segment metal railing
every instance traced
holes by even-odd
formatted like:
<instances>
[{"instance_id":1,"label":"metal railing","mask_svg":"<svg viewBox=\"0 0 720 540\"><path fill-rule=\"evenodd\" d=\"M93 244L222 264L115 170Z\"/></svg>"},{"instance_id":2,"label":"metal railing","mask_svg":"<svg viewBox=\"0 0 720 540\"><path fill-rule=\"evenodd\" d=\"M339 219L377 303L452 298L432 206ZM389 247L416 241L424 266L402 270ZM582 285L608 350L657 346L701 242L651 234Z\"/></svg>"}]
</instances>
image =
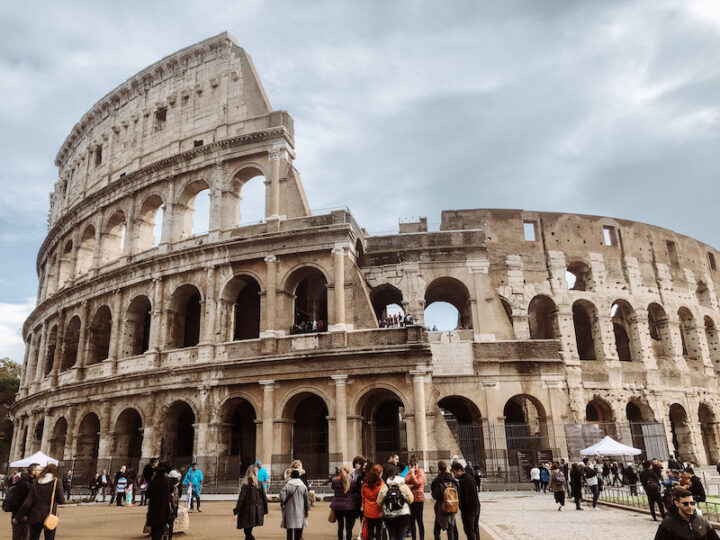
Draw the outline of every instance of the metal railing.
<instances>
[{"instance_id":1,"label":"metal railing","mask_svg":"<svg viewBox=\"0 0 720 540\"><path fill-rule=\"evenodd\" d=\"M649 506L647 497L643 491L641 486L638 485L638 495L631 495L628 488L623 488L603 487L598 500L632 508L637 508L645 510L649 510ZM720 522L720 504L715 502L709 501L698 503L696 507L701 511L703 516L712 522Z\"/></svg>"}]
</instances>

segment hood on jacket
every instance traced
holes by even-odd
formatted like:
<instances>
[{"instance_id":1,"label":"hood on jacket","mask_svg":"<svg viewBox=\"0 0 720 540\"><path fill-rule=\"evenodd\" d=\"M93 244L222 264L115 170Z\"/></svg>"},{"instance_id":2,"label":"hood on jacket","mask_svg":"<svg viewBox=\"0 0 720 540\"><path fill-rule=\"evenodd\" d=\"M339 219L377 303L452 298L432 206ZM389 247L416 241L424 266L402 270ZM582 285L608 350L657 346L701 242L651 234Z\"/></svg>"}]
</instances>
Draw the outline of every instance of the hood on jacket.
<instances>
[{"instance_id":1,"label":"hood on jacket","mask_svg":"<svg viewBox=\"0 0 720 540\"><path fill-rule=\"evenodd\" d=\"M386 484L391 485L398 485L405 484L405 481L403 477L398 475L396 475L392 478L387 478L389 479L385 480Z\"/></svg>"},{"instance_id":2,"label":"hood on jacket","mask_svg":"<svg viewBox=\"0 0 720 540\"><path fill-rule=\"evenodd\" d=\"M51 482L55 480L55 476L50 473L46 473L43 477L38 479L38 483L41 484L45 484Z\"/></svg>"},{"instance_id":3,"label":"hood on jacket","mask_svg":"<svg viewBox=\"0 0 720 540\"><path fill-rule=\"evenodd\" d=\"M301 479L297 478L291 478L287 483L287 485L300 486L304 486L304 484Z\"/></svg>"}]
</instances>

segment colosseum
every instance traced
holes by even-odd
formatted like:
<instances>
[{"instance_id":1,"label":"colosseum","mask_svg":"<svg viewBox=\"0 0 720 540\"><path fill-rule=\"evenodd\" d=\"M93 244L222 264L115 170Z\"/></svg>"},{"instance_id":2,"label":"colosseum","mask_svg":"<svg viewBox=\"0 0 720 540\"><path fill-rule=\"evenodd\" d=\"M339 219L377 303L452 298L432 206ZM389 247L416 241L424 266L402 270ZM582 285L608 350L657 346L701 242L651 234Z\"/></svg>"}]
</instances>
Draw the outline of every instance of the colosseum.
<instances>
[{"instance_id":1,"label":"colosseum","mask_svg":"<svg viewBox=\"0 0 720 540\"><path fill-rule=\"evenodd\" d=\"M273 111L249 56L226 32L177 52L144 69L97 102L74 127L57 154L58 179L50 198L49 231L37 255L38 303L23 327L26 353L15 413L12 459L40 450L61 459L81 476L158 456L182 466L197 459L211 485L235 481L245 466L258 457L277 475L293 457L302 459L310 476L320 477L358 453L380 461L393 451L431 461L457 455L483 467L489 478L516 480L535 462L552 457L578 458L578 450L607 434L642 450L644 456L666 459L670 452L698 465L720 459L718 378L720 367L718 250L664 228L620 219L574 214L491 209L443 210L439 230L428 230L427 219L401 220L397 234L369 235L346 209L312 214L296 167L293 120L286 111ZM437 332L425 327L425 309L442 301L457 310L457 327ZM252 182L264 196L264 220L243 222L243 193ZM197 224L196 201L209 196L209 222Z\"/></svg>"}]
</instances>

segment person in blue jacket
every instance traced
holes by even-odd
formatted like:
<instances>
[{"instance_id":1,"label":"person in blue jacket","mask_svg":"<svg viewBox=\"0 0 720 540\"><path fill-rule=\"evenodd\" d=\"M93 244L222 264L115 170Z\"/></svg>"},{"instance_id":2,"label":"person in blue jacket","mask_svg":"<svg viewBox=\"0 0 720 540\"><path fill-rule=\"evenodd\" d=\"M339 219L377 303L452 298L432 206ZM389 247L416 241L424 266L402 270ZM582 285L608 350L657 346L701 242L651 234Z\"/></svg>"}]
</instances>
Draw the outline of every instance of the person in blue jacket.
<instances>
[{"instance_id":1,"label":"person in blue jacket","mask_svg":"<svg viewBox=\"0 0 720 540\"><path fill-rule=\"evenodd\" d=\"M190 486L190 505L189 512L193 512L194 508L194 501L197 500L197 506L198 512L201 512L200 505L200 496L202 489L203 475L195 461L191 467L191 469L187 472L183 481L183 486Z\"/></svg>"},{"instance_id":2,"label":"person in blue jacket","mask_svg":"<svg viewBox=\"0 0 720 540\"><path fill-rule=\"evenodd\" d=\"M258 480L267 492L268 487L269 475L267 470L262 466L262 462L258 459L255 464L257 468L257 474Z\"/></svg>"}]
</instances>

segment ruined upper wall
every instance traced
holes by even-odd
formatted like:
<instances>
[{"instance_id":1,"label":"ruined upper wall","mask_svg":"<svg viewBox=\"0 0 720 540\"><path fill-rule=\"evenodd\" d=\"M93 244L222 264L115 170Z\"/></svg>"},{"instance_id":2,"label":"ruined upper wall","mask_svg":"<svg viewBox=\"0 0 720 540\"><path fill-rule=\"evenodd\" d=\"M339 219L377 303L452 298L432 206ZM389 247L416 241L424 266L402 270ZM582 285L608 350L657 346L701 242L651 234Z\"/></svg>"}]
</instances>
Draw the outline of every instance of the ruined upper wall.
<instances>
[{"instance_id":1,"label":"ruined upper wall","mask_svg":"<svg viewBox=\"0 0 720 540\"><path fill-rule=\"evenodd\" d=\"M227 138L268 128L278 120L269 118L272 109L249 56L228 33L224 33L181 50L144 69L98 101L75 126L59 150L55 163L59 168L59 180L51 197L50 225L67 209L89 194L142 167L196 147ZM286 126L292 137L292 124Z\"/></svg>"}]
</instances>

